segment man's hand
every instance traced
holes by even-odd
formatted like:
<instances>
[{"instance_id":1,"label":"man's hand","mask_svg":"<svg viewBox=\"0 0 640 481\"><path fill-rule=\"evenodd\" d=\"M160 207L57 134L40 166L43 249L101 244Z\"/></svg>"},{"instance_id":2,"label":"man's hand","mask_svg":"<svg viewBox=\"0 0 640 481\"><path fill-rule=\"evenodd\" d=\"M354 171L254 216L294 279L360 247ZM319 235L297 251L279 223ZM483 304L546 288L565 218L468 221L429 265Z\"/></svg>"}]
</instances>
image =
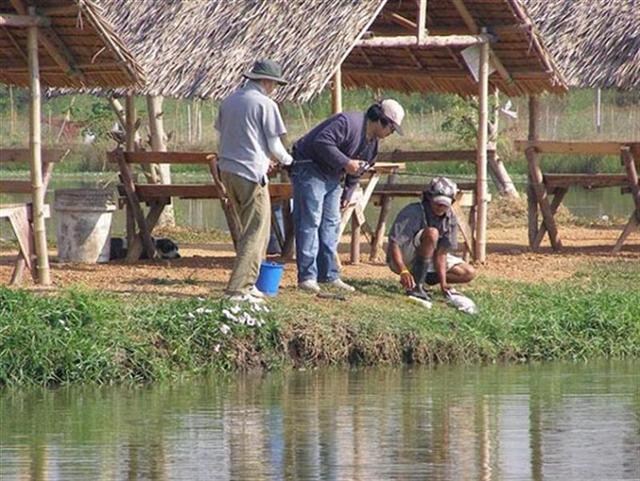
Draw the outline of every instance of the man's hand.
<instances>
[{"instance_id":1,"label":"man's hand","mask_svg":"<svg viewBox=\"0 0 640 481\"><path fill-rule=\"evenodd\" d=\"M365 162L360 160L354 160L352 159L346 164L344 168L347 173L353 175L357 175L361 169L363 167Z\"/></svg>"},{"instance_id":2,"label":"man's hand","mask_svg":"<svg viewBox=\"0 0 640 481\"><path fill-rule=\"evenodd\" d=\"M268 170L267 175L272 175L276 173L280 170L280 163L276 161L272 160L271 159L270 164Z\"/></svg>"},{"instance_id":3,"label":"man's hand","mask_svg":"<svg viewBox=\"0 0 640 481\"><path fill-rule=\"evenodd\" d=\"M345 198L340 200L340 209L346 209L348 206L350 202L350 200Z\"/></svg>"},{"instance_id":4,"label":"man's hand","mask_svg":"<svg viewBox=\"0 0 640 481\"><path fill-rule=\"evenodd\" d=\"M401 285L406 289L404 290L411 290L415 288L415 281L411 273L406 269L405 269L401 272L400 277L400 281Z\"/></svg>"}]
</instances>

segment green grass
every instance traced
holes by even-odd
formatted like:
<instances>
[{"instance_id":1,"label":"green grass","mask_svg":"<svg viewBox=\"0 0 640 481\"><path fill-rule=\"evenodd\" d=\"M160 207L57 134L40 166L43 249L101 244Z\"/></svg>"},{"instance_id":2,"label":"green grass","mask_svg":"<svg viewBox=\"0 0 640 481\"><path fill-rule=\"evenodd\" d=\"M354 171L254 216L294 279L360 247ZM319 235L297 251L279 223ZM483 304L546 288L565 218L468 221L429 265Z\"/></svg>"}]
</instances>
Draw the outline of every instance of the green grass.
<instances>
[{"instance_id":1,"label":"green grass","mask_svg":"<svg viewBox=\"0 0 640 481\"><path fill-rule=\"evenodd\" d=\"M67 290L48 295L0 287L0 385L54 385L76 383L143 383L196 374L207 370L274 369L290 366L359 365L414 363L563 360L640 357L640 270L630 264L621 263L587 267L570 279L552 284L527 284L481 278L466 290L482 308L479 316L467 316L452 309L439 298L430 312L406 301L395 283L378 280L354 281L360 292L345 301L318 299L310 295L287 290L271 303L272 312L252 313L265 324L258 328L226 320L223 310L230 307L224 300L184 299L118 295L78 289Z\"/></svg>"}]
</instances>

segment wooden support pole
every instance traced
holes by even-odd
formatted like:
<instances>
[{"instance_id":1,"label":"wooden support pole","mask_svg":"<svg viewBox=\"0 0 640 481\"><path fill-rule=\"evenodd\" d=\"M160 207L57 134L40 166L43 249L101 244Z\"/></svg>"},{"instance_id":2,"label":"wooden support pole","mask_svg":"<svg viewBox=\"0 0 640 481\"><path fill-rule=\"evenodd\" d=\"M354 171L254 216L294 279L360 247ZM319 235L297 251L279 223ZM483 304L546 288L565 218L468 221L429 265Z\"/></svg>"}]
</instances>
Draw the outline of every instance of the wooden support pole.
<instances>
[{"instance_id":1,"label":"wooden support pole","mask_svg":"<svg viewBox=\"0 0 640 481\"><path fill-rule=\"evenodd\" d=\"M565 196L568 191L568 188L559 188L554 189L554 197L551 203L550 208L553 215L555 215ZM546 229L546 225L543 221L539 226L536 238L533 245L533 248L536 249L539 247L547 231Z\"/></svg>"},{"instance_id":2,"label":"wooden support pole","mask_svg":"<svg viewBox=\"0 0 640 481\"><path fill-rule=\"evenodd\" d=\"M487 43L480 45L479 94L479 112L477 147L476 184L476 195L477 215L475 244L475 260L482 263L486 261L487 201L488 188L487 175L487 153L488 131L488 97L489 93L488 89L489 59L489 47Z\"/></svg>"},{"instance_id":3,"label":"wooden support pole","mask_svg":"<svg viewBox=\"0 0 640 481\"><path fill-rule=\"evenodd\" d=\"M285 199L282 203L282 208L285 242L282 251L282 258L285 260L292 260L294 256L295 232L292 209L292 203L289 199ZM283 170L280 175L281 182L286 183L290 183L289 177L286 171Z\"/></svg>"},{"instance_id":4,"label":"wooden support pole","mask_svg":"<svg viewBox=\"0 0 640 481\"><path fill-rule=\"evenodd\" d=\"M351 236L350 257L352 265L358 265L360 262L360 252L361 230L361 226L359 222L358 216L355 212L352 216L351 223Z\"/></svg>"},{"instance_id":5,"label":"wooden support pole","mask_svg":"<svg viewBox=\"0 0 640 481\"><path fill-rule=\"evenodd\" d=\"M426 26L427 8L427 0L418 0L419 3L418 8L417 36L417 43L420 44L425 42L427 34Z\"/></svg>"},{"instance_id":6,"label":"wooden support pole","mask_svg":"<svg viewBox=\"0 0 640 481\"><path fill-rule=\"evenodd\" d=\"M339 66L334 75L333 80L331 92L332 96L332 113L335 114L342 112L342 77L341 66Z\"/></svg>"},{"instance_id":7,"label":"wooden support pole","mask_svg":"<svg viewBox=\"0 0 640 481\"><path fill-rule=\"evenodd\" d=\"M26 28L29 27L48 27L50 24L50 20L44 17L38 16L20 15L0 13L0 27Z\"/></svg>"},{"instance_id":8,"label":"wooden support pole","mask_svg":"<svg viewBox=\"0 0 640 481\"><path fill-rule=\"evenodd\" d=\"M37 258L37 271L38 283L44 285L50 285L51 281L47 245L44 206L45 191L43 182L41 154L41 95L38 54L38 28L33 26L28 28L27 38L30 78L30 140L32 192L33 200L33 225L35 241L35 247ZM29 8L31 14L35 14L35 8Z\"/></svg>"},{"instance_id":9,"label":"wooden support pole","mask_svg":"<svg viewBox=\"0 0 640 481\"><path fill-rule=\"evenodd\" d=\"M381 199L381 206L379 218L371 243L370 256L370 261L374 261L377 259L378 253L382 246L386 228L386 224L391 207L392 197L384 194ZM395 172L390 174L387 181L387 185L393 185L397 180L397 175Z\"/></svg>"},{"instance_id":10,"label":"wooden support pole","mask_svg":"<svg viewBox=\"0 0 640 481\"><path fill-rule=\"evenodd\" d=\"M538 220L539 214L537 201L530 172L528 174L527 198L528 202L528 229L529 247L534 248L536 239L538 234ZM539 138L538 121L539 107L539 99L533 95L529 99L529 110L528 141L537 141ZM537 161L538 152L535 150L530 153L532 161Z\"/></svg>"},{"instance_id":11,"label":"wooden support pole","mask_svg":"<svg viewBox=\"0 0 640 481\"><path fill-rule=\"evenodd\" d=\"M488 34L479 34L475 35L461 35L439 36L427 36L420 42L417 36L376 37L368 39L359 40L354 47L368 48L410 47L424 49L450 47L462 48L491 42L495 40L493 36Z\"/></svg>"},{"instance_id":12,"label":"wooden support pole","mask_svg":"<svg viewBox=\"0 0 640 481\"><path fill-rule=\"evenodd\" d=\"M613 249L613 253L619 253L627 237L640 226L640 189L639 180L634 158L629 147L621 147L621 156L629 182L631 193L633 197L635 209L631 215L627 224L618 239Z\"/></svg>"},{"instance_id":13,"label":"wooden support pole","mask_svg":"<svg viewBox=\"0 0 640 481\"><path fill-rule=\"evenodd\" d=\"M126 123L125 127L126 141L126 152L135 152L135 125L136 121L135 98L133 94L127 94L125 102L125 119Z\"/></svg>"},{"instance_id":14,"label":"wooden support pole","mask_svg":"<svg viewBox=\"0 0 640 481\"><path fill-rule=\"evenodd\" d=\"M527 158L531 184L534 192L535 198L540 208L544 223L549 235L550 240L553 250L559 250L561 247L561 243L557 229L553 213L549 204L548 197L541 169L538 165L534 148L528 148L525 153ZM535 237L532 246L534 250L538 248L535 244Z\"/></svg>"}]
</instances>

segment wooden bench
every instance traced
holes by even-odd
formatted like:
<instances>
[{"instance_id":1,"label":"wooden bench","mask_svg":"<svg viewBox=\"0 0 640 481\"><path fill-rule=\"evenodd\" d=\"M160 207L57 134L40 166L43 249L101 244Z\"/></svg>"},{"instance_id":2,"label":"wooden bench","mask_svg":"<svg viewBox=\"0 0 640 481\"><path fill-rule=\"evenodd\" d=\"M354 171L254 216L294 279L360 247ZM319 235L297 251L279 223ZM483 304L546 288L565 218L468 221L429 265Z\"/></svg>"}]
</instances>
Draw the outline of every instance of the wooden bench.
<instances>
[{"instance_id":1,"label":"wooden bench","mask_svg":"<svg viewBox=\"0 0 640 481\"><path fill-rule=\"evenodd\" d=\"M110 162L118 163L121 183L119 190L124 199L127 215L127 236L131 240L126 262L136 262L144 251L151 260L155 257L155 249L151 234L165 207L170 203L172 198L195 199L220 199L234 244L240 235L241 227L239 219L227 196L225 188L218 175L217 164L217 154L210 152L199 153L189 152L125 152L119 148L107 154ZM195 184L158 184L138 183L132 167L137 164L153 164L193 164L206 165L211 176L210 182ZM272 201L292 198L292 190L290 184L269 184ZM142 209L142 203L149 205L149 211L146 216Z\"/></svg>"},{"instance_id":2,"label":"wooden bench","mask_svg":"<svg viewBox=\"0 0 640 481\"><path fill-rule=\"evenodd\" d=\"M637 169L640 164L640 142L574 142L552 141L515 141L516 150L526 153L529 169L529 180L543 218L541 224L537 226L537 210L529 213L531 225L535 225L530 245L534 250L538 249L544 237L548 233L553 250L559 250L562 246L555 220L555 215L570 187L580 187L591 190L600 188L621 187L621 193L632 193L635 207L612 252L619 252L626 239L640 224L640 199ZM547 174L543 173L538 160L540 154L620 155L625 173L589 174L561 173Z\"/></svg>"},{"instance_id":3,"label":"wooden bench","mask_svg":"<svg viewBox=\"0 0 640 481\"><path fill-rule=\"evenodd\" d=\"M18 241L19 251L11 278L10 283L16 285L21 283L25 267L30 271L35 282L37 278L36 265L34 261L35 253L35 245L33 221L33 208L30 200L25 202L0 204L0 219L7 219ZM43 187L46 192L55 164L61 161L69 151L48 149L42 150L43 176ZM32 181L12 180L0 180L0 194L13 194L32 195ZM30 149L0 149L0 164L12 162L29 162L30 156ZM48 205L44 205L44 218L50 218L50 209Z\"/></svg>"}]
</instances>

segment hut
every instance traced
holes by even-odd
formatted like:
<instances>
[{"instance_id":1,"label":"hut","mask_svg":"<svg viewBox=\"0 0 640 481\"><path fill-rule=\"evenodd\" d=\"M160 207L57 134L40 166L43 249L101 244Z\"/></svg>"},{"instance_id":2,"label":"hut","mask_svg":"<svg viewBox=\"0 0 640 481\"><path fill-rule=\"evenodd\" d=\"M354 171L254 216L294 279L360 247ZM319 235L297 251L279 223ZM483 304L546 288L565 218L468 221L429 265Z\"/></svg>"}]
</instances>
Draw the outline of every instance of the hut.
<instances>
[{"instance_id":1,"label":"hut","mask_svg":"<svg viewBox=\"0 0 640 481\"><path fill-rule=\"evenodd\" d=\"M636 0L577 0L570 2L555 0L523 0L535 25L545 39L551 54L570 87L601 89L640 90L640 3ZM619 186L633 194L635 209L614 248L614 252L619 251L628 235L640 225L640 189L638 185L636 167L640 161L640 143L628 139L624 142L601 140L590 142L576 142L540 141L538 134L538 98L531 95L529 102L529 139L516 144L519 149L525 151L529 164L529 241L532 248L537 249L547 231L554 251L562 248L554 218L554 213L569 187L583 187L590 189L601 187ZM537 159L542 154L585 154L620 155L627 174L564 175L560 176L543 175ZM554 196L551 204L546 198L548 194ZM538 226L538 218L541 214L542 221Z\"/></svg>"},{"instance_id":2,"label":"hut","mask_svg":"<svg viewBox=\"0 0 640 481\"><path fill-rule=\"evenodd\" d=\"M41 121L41 85L48 87L86 88L99 86L113 88L126 85L142 86L144 78L143 71L119 39L112 27L103 19L100 8L91 0L0 0L0 82L30 88L30 127L29 142L31 169L32 215L33 233L37 258L37 282L46 285L50 283L50 277L45 228L44 198L40 125ZM23 259L29 264L32 259Z\"/></svg>"},{"instance_id":3,"label":"hut","mask_svg":"<svg viewBox=\"0 0 640 481\"><path fill-rule=\"evenodd\" d=\"M476 258L484 261L486 216L487 160L486 145L487 96L489 91L499 89L509 95L534 95L546 91L560 93L566 90L564 81L544 47L530 19L519 0L353 0L337 2L333 0L214 1L100 0L110 21L121 31L124 43L130 47L149 75L148 83L141 89L119 91L124 93L187 98L223 98L238 86L242 74L258 56L269 56L282 63L290 84L277 92L279 100L305 101L322 90L333 77L335 111L339 109L340 87L366 86L404 91L441 92L479 96L481 125L477 151L478 179L478 229ZM130 100L129 119L134 114Z\"/></svg>"}]
</instances>

